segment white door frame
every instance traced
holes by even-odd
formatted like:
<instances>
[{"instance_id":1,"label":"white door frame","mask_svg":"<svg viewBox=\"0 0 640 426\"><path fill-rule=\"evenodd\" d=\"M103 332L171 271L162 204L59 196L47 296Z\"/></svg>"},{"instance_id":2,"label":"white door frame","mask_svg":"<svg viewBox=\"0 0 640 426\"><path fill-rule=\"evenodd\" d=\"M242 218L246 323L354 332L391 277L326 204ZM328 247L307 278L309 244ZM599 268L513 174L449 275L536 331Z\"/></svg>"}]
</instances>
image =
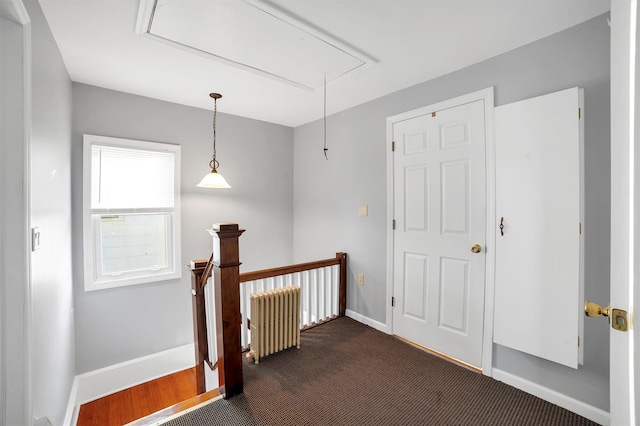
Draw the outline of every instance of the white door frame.
<instances>
[{"instance_id":1,"label":"white door frame","mask_svg":"<svg viewBox=\"0 0 640 426\"><path fill-rule=\"evenodd\" d=\"M0 93L0 120L3 124L2 135L0 139L3 165L0 180L0 201L2 205L0 239L0 338L0 424L32 424L31 359L31 284L30 261L30 140L31 118L31 26L30 19L22 0L0 0L0 16L5 27L0 29L3 35L0 48L0 56L11 55L11 69L7 66L0 69ZM7 179L6 172L11 173L11 179ZM23 61L16 61L14 57L21 57ZM7 167L6 160L11 167Z\"/></svg>"},{"instance_id":2,"label":"white door frame","mask_svg":"<svg viewBox=\"0 0 640 426\"><path fill-rule=\"evenodd\" d=\"M387 118L386 122L388 147L387 152L387 268L386 315L386 327L384 331L389 334L393 334L393 312L391 304L393 293L394 260L394 232L392 228L392 221L394 217L394 156L391 148L393 140L393 124L397 122L436 111L451 108L478 100L484 100L485 122L486 190L486 236L484 318L484 324L482 356L482 370L484 375L491 376L492 360L493 320L495 269L495 235L496 231L495 216L495 166L494 125L493 111L494 105L494 88L490 87L485 89L436 103Z\"/></svg>"},{"instance_id":3,"label":"white door frame","mask_svg":"<svg viewBox=\"0 0 640 426\"><path fill-rule=\"evenodd\" d=\"M638 216L638 188L633 187L640 184L637 147L638 139L637 112L633 110L638 106L637 65L637 0L611 0L611 225L611 252L610 297L611 308L626 309L629 315L633 315L634 284L637 290L639 260L635 251L640 248L636 243L640 222ZM636 402L634 376L634 330L624 333L610 329L610 424L635 424L638 420ZM619 354L625 354L622 360L628 361L627 365L620 362ZM634 320L629 317L629 325Z\"/></svg>"}]
</instances>

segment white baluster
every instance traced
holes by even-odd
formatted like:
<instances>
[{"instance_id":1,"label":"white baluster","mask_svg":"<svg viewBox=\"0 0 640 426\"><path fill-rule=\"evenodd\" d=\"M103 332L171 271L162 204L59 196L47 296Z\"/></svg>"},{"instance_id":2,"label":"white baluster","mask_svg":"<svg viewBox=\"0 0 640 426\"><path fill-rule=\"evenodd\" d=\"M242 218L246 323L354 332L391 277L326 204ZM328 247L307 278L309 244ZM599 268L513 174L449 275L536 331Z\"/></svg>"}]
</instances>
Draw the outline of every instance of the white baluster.
<instances>
[{"instance_id":1,"label":"white baluster","mask_svg":"<svg viewBox=\"0 0 640 426\"><path fill-rule=\"evenodd\" d=\"M304 327L304 311L303 300L304 291L303 284L301 279L301 275L298 271L297 273L291 274L290 285L297 285L300 289L299 299L300 305L300 309L299 318L300 328Z\"/></svg>"},{"instance_id":2,"label":"white baluster","mask_svg":"<svg viewBox=\"0 0 640 426\"><path fill-rule=\"evenodd\" d=\"M244 349L248 344L248 336L246 324L247 324L248 309L246 305L246 287L247 289L246 283L240 283L240 302L241 324L241 345Z\"/></svg>"},{"instance_id":3,"label":"white baluster","mask_svg":"<svg viewBox=\"0 0 640 426\"><path fill-rule=\"evenodd\" d=\"M304 326L307 326L311 324L311 293L309 275L309 271L305 271L301 274L303 275L302 281L304 285L305 290L304 307Z\"/></svg>"},{"instance_id":4,"label":"white baluster","mask_svg":"<svg viewBox=\"0 0 640 426\"><path fill-rule=\"evenodd\" d=\"M325 278L323 286L325 289L325 295L324 299L325 309L325 318L328 318L332 316L332 272L331 267L324 268Z\"/></svg>"},{"instance_id":5,"label":"white baluster","mask_svg":"<svg viewBox=\"0 0 640 426\"><path fill-rule=\"evenodd\" d=\"M311 293L312 299L312 323L317 323L318 319L319 312L318 289L318 273L317 269L313 269L315 270L310 271L311 279L311 284L310 288L312 289Z\"/></svg>"},{"instance_id":6,"label":"white baluster","mask_svg":"<svg viewBox=\"0 0 640 426\"><path fill-rule=\"evenodd\" d=\"M215 299L212 281L210 277L204 289L205 303L205 313L207 321L207 336L208 344L209 360L213 362L218 359L217 350L215 311Z\"/></svg>"},{"instance_id":7,"label":"white baluster","mask_svg":"<svg viewBox=\"0 0 640 426\"><path fill-rule=\"evenodd\" d=\"M318 321L326 319L326 314L325 316L326 311L325 294L325 268L321 268L317 270L318 272L318 305L319 309L318 314Z\"/></svg>"}]
</instances>

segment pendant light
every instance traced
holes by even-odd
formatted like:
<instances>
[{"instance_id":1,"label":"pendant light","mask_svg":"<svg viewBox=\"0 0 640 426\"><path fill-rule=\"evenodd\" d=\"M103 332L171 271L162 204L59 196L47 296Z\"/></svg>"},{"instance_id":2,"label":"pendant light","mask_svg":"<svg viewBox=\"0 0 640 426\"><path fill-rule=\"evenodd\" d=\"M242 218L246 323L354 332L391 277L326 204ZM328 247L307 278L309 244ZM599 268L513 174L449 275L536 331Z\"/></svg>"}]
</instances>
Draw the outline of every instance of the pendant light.
<instances>
[{"instance_id":1,"label":"pendant light","mask_svg":"<svg viewBox=\"0 0 640 426\"><path fill-rule=\"evenodd\" d=\"M209 163L209 167L211 168L211 172L206 175L197 185L198 187L213 188L231 188L223 176L216 171L219 166L219 163L216 158L216 127L217 105L217 100L223 96L217 93L211 93L209 96L214 99L213 129L213 152L212 159Z\"/></svg>"}]
</instances>

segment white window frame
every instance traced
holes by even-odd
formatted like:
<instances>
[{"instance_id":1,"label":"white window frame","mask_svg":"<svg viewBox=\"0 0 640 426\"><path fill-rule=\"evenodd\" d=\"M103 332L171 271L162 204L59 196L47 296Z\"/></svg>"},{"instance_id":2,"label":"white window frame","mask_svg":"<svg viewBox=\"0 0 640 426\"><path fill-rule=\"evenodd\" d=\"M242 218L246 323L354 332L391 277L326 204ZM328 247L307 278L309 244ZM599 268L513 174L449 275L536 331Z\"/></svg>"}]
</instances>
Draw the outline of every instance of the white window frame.
<instances>
[{"instance_id":1,"label":"white window frame","mask_svg":"<svg viewBox=\"0 0 640 426\"><path fill-rule=\"evenodd\" d=\"M181 259L180 216L180 146L171 144L109 137L88 134L84 134L83 139L83 228L84 260L84 291L89 291L176 279L181 279L182 271L179 264ZM174 207L172 212L165 209L144 209L132 210L122 209L114 210L113 214L169 213L174 217L167 227L167 235L171 240L170 249L167 255L169 267L158 270L146 270L141 272L118 274L100 274L101 269L96 263L101 257L101 244L95 239L100 232L100 225L99 220L94 220L91 207L92 151L92 145L101 145L155 151L168 151L174 153Z\"/></svg>"}]
</instances>

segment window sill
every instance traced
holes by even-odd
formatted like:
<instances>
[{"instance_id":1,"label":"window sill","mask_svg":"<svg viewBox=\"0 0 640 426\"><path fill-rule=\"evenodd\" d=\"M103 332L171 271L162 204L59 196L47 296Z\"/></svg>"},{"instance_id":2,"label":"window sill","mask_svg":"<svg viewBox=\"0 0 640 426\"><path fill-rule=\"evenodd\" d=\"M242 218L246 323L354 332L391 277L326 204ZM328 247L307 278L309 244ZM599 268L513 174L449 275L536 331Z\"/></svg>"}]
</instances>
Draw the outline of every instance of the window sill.
<instances>
[{"instance_id":1,"label":"window sill","mask_svg":"<svg viewBox=\"0 0 640 426\"><path fill-rule=\"evenodd\" d=\"M94 281L85 279L85 284L84 288L85 292L114 288L123 287L141 284L146 284L171 280L177 280L181 279L182 274L180 270L175 272L170 272L166 273L132 277L123 277L119 279L115 278L107 280Z\"/></svg>"}]
</instances>

